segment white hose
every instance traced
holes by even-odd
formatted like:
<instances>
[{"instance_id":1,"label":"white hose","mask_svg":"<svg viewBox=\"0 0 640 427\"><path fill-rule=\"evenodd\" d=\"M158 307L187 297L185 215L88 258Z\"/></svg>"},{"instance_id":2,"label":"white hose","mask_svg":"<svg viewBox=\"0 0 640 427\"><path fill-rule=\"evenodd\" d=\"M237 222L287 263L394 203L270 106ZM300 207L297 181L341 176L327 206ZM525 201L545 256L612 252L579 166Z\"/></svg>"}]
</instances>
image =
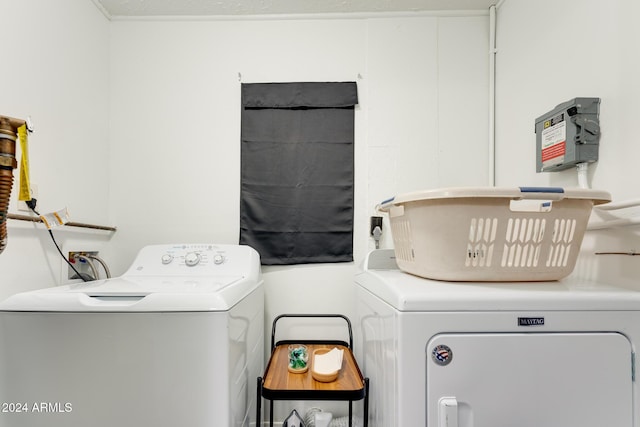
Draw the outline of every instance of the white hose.
<instances>
[{"instance_id":1,"label":"white hose","mask_svg":"<svg viewBox=\"0 0 640 427\"><path fill-rule=\"evenodd\" d=\"M582 163L577 164L578 182L578 186L581 188L585 189L589 189L588 178L588 163L584 162Z\"/></svg>"},{"instance_id":2,"label":"white hose","mask_svg":"<svg viewBox=\"0 0 640 427\"><path fill-rule=\"evenodd\" d=\"M619 210L632 207L636 207L640 206L640 199L634 199L630 200L621 202L612 202L605 204L599 205L593 207L602 210L608 210L606 211L615 210Z\"/></svg>"},{"instance_id":3,"label":"white hose","mask_svg":"<svg viewBox=\"0 0 640 427\"><path fill-rule=\"evenodd\" d=\"M105 261L101 258L96 255L88 254L87 257L96 261L100 263L102 266L105 272L107 278L111 278L111 274L109 269Z\"/></svg>"}]
</instances>

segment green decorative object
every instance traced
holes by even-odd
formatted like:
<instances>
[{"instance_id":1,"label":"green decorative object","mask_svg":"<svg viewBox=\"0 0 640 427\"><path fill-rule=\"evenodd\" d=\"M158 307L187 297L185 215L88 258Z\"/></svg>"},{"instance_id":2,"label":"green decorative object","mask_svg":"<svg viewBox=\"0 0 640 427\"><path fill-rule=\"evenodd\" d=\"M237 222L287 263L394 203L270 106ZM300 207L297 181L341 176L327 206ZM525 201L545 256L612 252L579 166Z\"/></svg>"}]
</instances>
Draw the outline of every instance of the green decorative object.
<instances>
[{"instance_id":1,"label":"green decorative object","mask_svg":"<svg viewBox=\"0 0 640 427\"><path fill-rule=\"evenodd\" d=\"M289 359L289 363L288 367L290 372L305 372L308 368L307 364L308 360L308 355L307 346L300 344L293 344L288 346Z\"/></svg>"}]
</instances>

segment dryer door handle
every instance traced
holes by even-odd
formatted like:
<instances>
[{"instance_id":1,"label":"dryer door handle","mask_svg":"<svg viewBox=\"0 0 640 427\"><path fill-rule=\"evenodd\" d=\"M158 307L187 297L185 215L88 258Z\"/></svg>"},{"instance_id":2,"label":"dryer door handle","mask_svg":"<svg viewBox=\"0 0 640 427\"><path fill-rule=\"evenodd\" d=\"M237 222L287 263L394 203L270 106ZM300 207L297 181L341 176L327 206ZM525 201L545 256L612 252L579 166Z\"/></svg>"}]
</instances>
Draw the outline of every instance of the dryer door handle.
<instances>
[{"instance_id":1,"label":"dryer door handle","mask_svg":"<svg viewBox=\"0 0 640 427\"><path fill-rule=\"evenodd\" d=\"M456 397L443 397L439 399L438 408L438 421L439 419L438 427L458 427L458 403Z\"/></svg>"}]
</instances>

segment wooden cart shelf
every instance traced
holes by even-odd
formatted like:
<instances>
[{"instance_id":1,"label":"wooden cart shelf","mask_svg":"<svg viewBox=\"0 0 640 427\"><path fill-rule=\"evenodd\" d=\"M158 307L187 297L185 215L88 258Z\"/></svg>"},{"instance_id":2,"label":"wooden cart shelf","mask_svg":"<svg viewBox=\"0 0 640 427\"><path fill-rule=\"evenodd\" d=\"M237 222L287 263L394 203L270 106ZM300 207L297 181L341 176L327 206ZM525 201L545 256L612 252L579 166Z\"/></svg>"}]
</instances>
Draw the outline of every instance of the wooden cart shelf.
<instances>
[{"instance_id":1,"label":"wooden cart shelf","mask_svg":"<svg viewBox=\"0 0 640 427\"><path fill-rule=\"evenodd\" d=\"M273 400L318 400L349 401L349 426L352 426L352 402L364 399L364 413L363 426L368 427L368 399L369 379L363 376L352 351L353 348L351 326L349 319L342 315L302 315L286 314L277 317L274 321L272 332L272 353L262 377L258 377L257 386L257 425L261 425L261 398L270 399L270 426L273 426ZM338 341L290 340L275 342L275 329L277 321L283 317L340 317L346 321L349 334L349 342ZM311 373L312 355L314 350L321 348L333 349L333 347L344 350L342 367L336 380L331 382L320 382L315 380ZM288 371L288 346L293 343L307 345L309 357L309 370L303 373L292 373Z\"/></svg>"},{"instance_id":2,"label":"wooden cart shelf","mask_svg":"<svg viewBox=\"0 0 640 427\"><path fill-rule=\"evenodd\" d=\"M331 349L335 347L344 350L343 363L342 368L339 372L338 377L335 381L325 383L317 381L311 376L311 367L306 373L292 373L288 371L288 343L282 343L276 347L265 372L262 393L265 398L280 398L284 395L290 395L293 399L298 399L307 394L311 395L310 399L317 400L327 399L332 400L358 400L364 398L365 383L350 348L344 345L320 344L311 344L302 342L307 346L310 355L315 350L321 348Z\"/></svg>"}]
</instances>

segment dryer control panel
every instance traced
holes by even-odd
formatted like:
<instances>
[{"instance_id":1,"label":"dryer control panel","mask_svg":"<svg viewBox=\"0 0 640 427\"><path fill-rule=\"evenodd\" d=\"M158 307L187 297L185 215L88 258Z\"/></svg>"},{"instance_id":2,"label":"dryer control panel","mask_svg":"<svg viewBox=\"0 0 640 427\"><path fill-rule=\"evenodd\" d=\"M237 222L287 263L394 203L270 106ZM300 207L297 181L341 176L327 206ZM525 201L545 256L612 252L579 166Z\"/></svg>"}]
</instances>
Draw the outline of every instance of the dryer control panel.
<instances>
[{"instance_id":1,"label":"dryer control panel","mask_svg":"<svg viewBox=\"0 0 640 427\"><path fill-rule=\"evenodd\" d=\"M202 244L172 244L170 245L153 245L142 248L125 276L192 276L247 276L257 268L259 269L259 257L256 251L248 246L236 245Z\"/></svg>"}]
</instances>

